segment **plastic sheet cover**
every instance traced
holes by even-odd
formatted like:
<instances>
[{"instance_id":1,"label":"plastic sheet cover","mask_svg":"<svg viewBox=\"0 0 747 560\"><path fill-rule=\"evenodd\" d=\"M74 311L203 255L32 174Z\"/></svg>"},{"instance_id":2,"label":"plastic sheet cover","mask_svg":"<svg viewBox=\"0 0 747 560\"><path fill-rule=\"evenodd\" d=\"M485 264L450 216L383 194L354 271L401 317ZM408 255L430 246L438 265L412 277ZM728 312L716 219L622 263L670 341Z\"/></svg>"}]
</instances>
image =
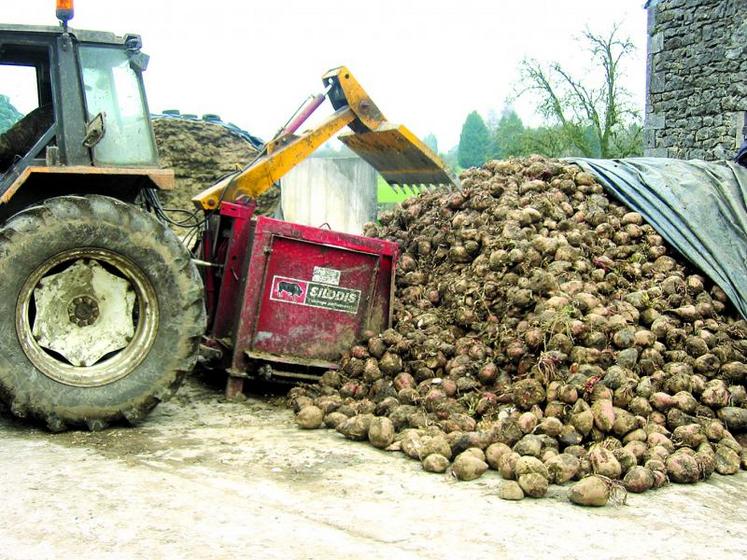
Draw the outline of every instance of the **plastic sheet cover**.
<instances>
[{"instance_id":1,"label":"plastic sheet cover","mask_svg":"<svg viewBox=\"0 0 747 560\"><path fill-rule=\"evenodd\" d=\"M712 280L722 288L743 318L747 319L747 169L733 162L707 162L699 160L688 161L660 158L633 158L612 160L569 158L595 176L607 191L631 209L641 214L668 242Z\"/></svg>"}]
</instances>

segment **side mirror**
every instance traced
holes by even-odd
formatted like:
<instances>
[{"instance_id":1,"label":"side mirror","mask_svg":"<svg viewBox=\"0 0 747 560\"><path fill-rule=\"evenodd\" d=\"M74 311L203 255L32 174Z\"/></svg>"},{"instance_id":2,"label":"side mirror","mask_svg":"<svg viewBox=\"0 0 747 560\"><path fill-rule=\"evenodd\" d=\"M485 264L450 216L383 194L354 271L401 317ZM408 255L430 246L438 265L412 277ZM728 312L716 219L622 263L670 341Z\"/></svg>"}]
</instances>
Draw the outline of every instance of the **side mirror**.
<instances>
[{"instance_id":1,"label":"side mirror","mask_svg":"<svg viewBox=\"0 0 747 560\"><path fill-rule=\"evenodd\" d=\"M142 44L141 36L136 34L126 34L124 42L125 48L128 54L130 66L133 70L142 73L148 68L149 56L141 52Z\"/></svg>"},{"instance_id":2,"label":"side mirror","mask_svg":"<svg viewBox=\"0 0 747 560\"><path fill-rule=\"evenodd\" d=\"M85 147L92 148L103 138L106 131L104 119L105 115L103 112L100 112L90 121L86 125L86 134L82 142Z\"/></svg>"}]
</instances>

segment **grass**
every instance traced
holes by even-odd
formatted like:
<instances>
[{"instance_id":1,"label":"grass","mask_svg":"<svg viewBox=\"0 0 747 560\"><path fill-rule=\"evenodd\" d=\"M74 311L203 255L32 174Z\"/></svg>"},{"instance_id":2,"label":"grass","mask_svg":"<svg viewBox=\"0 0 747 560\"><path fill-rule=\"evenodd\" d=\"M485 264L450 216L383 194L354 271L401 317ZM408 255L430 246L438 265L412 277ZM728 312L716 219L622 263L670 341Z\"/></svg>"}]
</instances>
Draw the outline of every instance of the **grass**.
<instances>
[{"instance_id":1,"label":"grass","mask_svg":"<svg viewBox=\"0 0 747 560\"><path fill-rule=\"evenodd\" d=\"M414 196L412 193L400 190L395 191L392 187L388 185L381 175L377 175L377 198L379 204L390 204L399 203L408 198Z\"/></svg>"},{"instance_id":2,"label":"grass","mask_svg":"<svg viewBox=\"0 0 747 560\"><path fill-rule=\"evenodd\" d=\"M379 204L393 204L402 202L402 201L415 195L408 191L404 191L400 189L396 191L388 185L381 175L377 175L377 199ZM452 171L458 176L464 169L458 167Z\"/></svg>"}]
</instances>

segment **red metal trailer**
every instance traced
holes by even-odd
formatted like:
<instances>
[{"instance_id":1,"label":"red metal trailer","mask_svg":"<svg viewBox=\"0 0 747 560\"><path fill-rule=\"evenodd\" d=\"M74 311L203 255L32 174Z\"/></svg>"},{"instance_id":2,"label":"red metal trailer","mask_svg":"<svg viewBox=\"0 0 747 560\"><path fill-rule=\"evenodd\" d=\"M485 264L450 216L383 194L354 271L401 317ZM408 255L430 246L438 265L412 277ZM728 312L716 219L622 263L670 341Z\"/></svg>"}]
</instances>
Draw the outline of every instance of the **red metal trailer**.
<instances>
[{"instance_id":1,"label":"red metal trailer","mask_svg":"<svg viewBox=\"0 0 747 560\"><path fill-rule=\"evenodd\" d=\"M316 378L326 369L335 368L339 355L367 330L378 332L390 325L397 246L389 242L253 216L253 201L345 126L351 130L340 138L348 147L373 166L390 185L418 190L428 185L452 188L458 182L442 161L406 127L389 122L346 67L336 68L323 75L324 91L308 98L274 137L261 148L253 161L241 170L227 176L192 199L206 214L208 223L200 247L201 262L208 267L205 274L206 302L210 320L205 345L230 376L226 394L230 397L242 389L244 378L255 376L303 378ZM328 98L335 112L319 124L297 135L300 126Z\"/></svg>"},{"instance_id":2,"label":"red metal trailer","mask_svg":"<svg viewBox=\"0 0 747 560\"><path fill-rule=\"evenodd\" d=\"M367 330L378 332L387 328L391 321L394 270L398 253L397 243L297 224L261 216L253 216L254 205L223 202L220 210L224 243L203 243L203 247L213 246L226 256L224 269L209 269L206 285L208 292L208 307L214 309L206 345L220 351L222 365L229 373L227 396L232 397L242 390L244 379L252 377L314 379L326 370L336 368L340 354L351 346ZM218 284L221 288L216 297L215 288Z\"/></svg>"}]
</instances>

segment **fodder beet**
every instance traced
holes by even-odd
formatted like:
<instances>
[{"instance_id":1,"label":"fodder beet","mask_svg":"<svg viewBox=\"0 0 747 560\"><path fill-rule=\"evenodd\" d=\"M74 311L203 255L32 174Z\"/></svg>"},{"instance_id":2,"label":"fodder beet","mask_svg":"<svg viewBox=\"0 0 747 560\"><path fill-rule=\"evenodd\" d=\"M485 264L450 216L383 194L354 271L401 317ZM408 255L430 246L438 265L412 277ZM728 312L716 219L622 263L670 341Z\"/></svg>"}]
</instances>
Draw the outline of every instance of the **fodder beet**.
<instances>
[{"instance_id":1,"label":"fodder beet","mask_svg":"<svg viewBox=\"0 0 747 560\"><path fill-rule=\"evenodd\" d=\"M326 371L318 384L291 389L288 400L301 425L333 427L351 439L368 440L380 447L397 448L437 473L454 457L452 471L457 478L474 478L486 464L510 481L535 474L557 485L580 479L572 493L579 502L605 503L620 479L633 492L661 487L669 481L690 482L708 477L713 472L732 474L745 465L745 454L731 434L747 430L747 322L738 317L721 289L682 260L643 218L607 196L592 176L567 163L536 157L491 162L462 174L462 189L456 193L430 192L408 200L365 227L365 234L398 242L401 252L395 283L392 327L379 334L368 333L343 356L337 370ZM517 483L502 486L513 496L528 494Z\"/></svg>"}]
</instances>

